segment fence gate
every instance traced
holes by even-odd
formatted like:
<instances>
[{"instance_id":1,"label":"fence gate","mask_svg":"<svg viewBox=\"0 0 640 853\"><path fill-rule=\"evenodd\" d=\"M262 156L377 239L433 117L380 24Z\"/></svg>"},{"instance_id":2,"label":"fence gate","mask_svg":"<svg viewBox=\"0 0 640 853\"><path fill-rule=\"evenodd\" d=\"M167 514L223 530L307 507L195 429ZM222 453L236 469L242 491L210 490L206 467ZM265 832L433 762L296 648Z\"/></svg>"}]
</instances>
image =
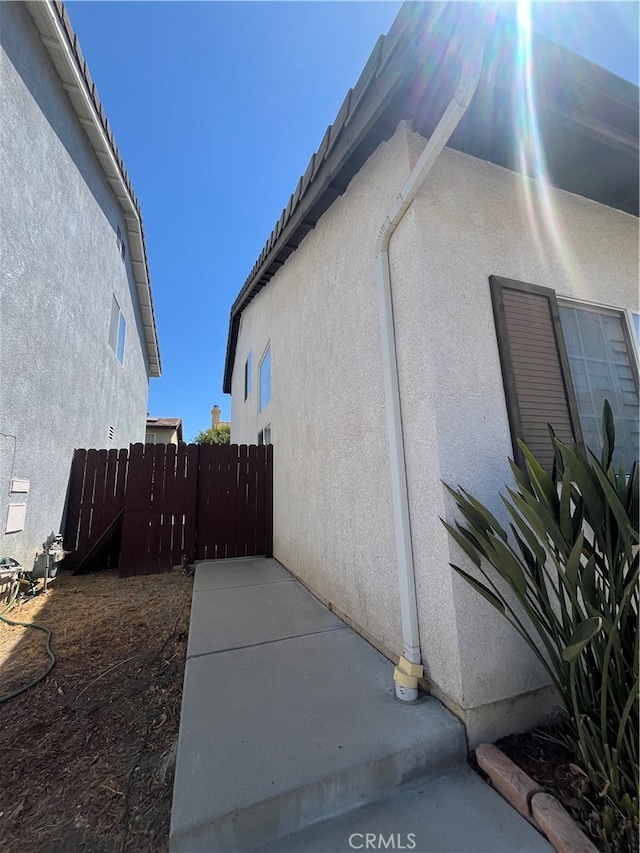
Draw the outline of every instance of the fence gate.
<instances>
[{"instance_id":1,"label":"fence gate","mask_svg":"<svg viewBox=\"0 0 640 853\"><path fill-rule=\"evenodd\" d=\"M134 444L127 450L76 450L72 464L64 542L65 550L73 551L64 562L72 568L78 569L96 561L105 565L118 565L121 577L166 572L186 555L187 561L272 554L272 447L237 445L172 445Z\"/></svg>"}]
</instances>

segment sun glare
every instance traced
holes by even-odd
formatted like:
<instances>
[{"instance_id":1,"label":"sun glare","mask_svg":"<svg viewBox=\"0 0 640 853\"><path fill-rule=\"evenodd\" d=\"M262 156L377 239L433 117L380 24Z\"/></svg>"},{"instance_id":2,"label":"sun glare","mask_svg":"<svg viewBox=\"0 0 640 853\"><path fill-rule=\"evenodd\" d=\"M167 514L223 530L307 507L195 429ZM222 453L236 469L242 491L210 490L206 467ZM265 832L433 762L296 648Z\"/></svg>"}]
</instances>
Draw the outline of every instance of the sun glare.
<instances>
[{"instance_id":1,"label":"sun glare","mask_svg":"<svg viewBox=\"0 0 640 853\"><path fill-rule=\"evenodd\" d=\"M539 123L536 91L533 70L531 9L531 0L518 0L517 7L516 75L514 114L516 123L515 133L519 171L533 180L523 180L523 193L531 229L539 252L547 265L555 265L558 261L567 269L574 267L569 246L563 234L562 224L556 212L551 194L551 187Z\"/></svg>"}]
</instances>

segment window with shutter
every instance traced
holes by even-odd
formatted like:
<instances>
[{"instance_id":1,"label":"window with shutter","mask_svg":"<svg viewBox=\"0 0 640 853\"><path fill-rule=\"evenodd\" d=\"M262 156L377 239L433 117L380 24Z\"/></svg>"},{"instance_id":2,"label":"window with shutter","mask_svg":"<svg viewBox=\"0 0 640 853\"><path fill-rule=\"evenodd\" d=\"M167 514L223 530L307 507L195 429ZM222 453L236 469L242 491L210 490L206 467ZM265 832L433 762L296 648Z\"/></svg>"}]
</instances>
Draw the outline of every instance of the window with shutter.
<instances>
[{"instance_id":1,"label":"window with shutter","mask_svg":"<svg viewBox=\"0 0 640 853\"><path fill-rule=\"evenodd\" d=\"M553 463L553 452L548 429L549 423L562 441L582 445L582 433L555 293L552 289L494 276L490 276L490 287L515 460L520 466L525 462L516 440L521 439L531 450L543 466L550 470Z\"/></svg>"},{"instance_id":2,"label":"window with shutter","mask_svg":"<svg viewBox=\"0 0 640 853\"><path fill-rule=\"evenodd\" d=\"M599 459L602 450L601 418L604 399L610 402L616 427L616 450L613 462L618 465L623 458L628 468L638 457L640 444L638 367L631 330L623 311L566 300L559 304L553 289L492 276L490 282L497 336L515 458L519 465L524 463L517 443L518 438L523 440L548 470L554 462L547 427L549 422L563 441L589 447Z\"/></svg>"}]
</instances>

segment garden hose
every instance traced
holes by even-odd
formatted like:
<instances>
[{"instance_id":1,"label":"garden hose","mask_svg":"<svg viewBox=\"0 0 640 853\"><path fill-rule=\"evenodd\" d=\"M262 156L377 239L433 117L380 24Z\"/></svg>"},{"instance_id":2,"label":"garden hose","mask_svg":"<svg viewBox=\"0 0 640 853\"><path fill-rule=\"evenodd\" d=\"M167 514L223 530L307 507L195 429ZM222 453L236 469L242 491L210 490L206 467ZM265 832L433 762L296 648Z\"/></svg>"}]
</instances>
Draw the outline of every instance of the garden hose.
<instances>
[{"instance_id":1,"label":"garden hose","mask_svg":"<svg viewBox=\"0 0 640 853\"><path fill-rule=\"evenodd\" d=\"M17 591L20 583L16 583L15 591L12 595L8 606L0 615L0 621L4 622L9 625L28 628L30 627L45 632L47 636L46 645L46 651L50 661L49 665L44 672L30 683L9 694L0 697L0 705L20 695L40 683L51 671L56 662L56 658L51 648L51 641L52 633L50 629L37 623L28 623L20 622L8 619L3 614L7 612L13 604L17 595Z\"/></svg>"}]
</instances>

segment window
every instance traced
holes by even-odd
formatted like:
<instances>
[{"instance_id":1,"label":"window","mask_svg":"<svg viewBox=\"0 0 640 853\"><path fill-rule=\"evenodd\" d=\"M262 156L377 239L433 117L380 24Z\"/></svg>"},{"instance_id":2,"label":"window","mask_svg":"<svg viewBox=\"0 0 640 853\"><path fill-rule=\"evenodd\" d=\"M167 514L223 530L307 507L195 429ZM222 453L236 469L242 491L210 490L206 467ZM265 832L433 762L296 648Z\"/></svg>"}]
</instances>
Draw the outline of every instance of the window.
<instances>
[{"instance_id":1,"label":"window","mask_svg":"<svg viewBox=\"0 0 640 853\"><path fill-rule=\"evenodd\" d=\"M271 438L271 425L269 424L262 429L258 435L258 445L269 445L272 443Z\"/></svg>"},{"instance_id":2,"label":"window","mask_svg":"<svg viewBox=\"0 0 640 853\"><path fill-rule=\"evenodd\" d=\"M271 397L271 370L270 347L269 345L260 363L260 406L259 411L264 410L270 401Z\"/></svg>"},{"instance_id":3,"label":"window","mask_svg":"<svg viewBox=\"0 0 640 853\"><path fill-rule=\"evenodd\" d=\"M146 433L145 439L145 443L150 444L156 444L156 433L152 432L148 433Z\"/></svg>"},{"instance_id":4,"label":"window","mask_svg":"<svg viewBox=\"0 0 640 853\"><path fill-rule=\"evenodd\" d=\"M244 399L247 399L251 391L251 378L252 356L250 351L248 355L245 363L244 374Z\"/></svg>"},{"instance_id":5,"label":"window","mask_svg":"<svg viewBox=\"0 0 640 853\"><path fill-rule=\"evenodd\" d=\"M612 407L616 426L616 463L624 456L628 467L638 455L638 376L624 313L570 302L559 305L552 289L491 276L490 281L495 322L515 459L521 465L525 464L516 439L522 439L545 467L552 469L553 453L547 425L551 423L557 436L563 441L589 447L599 457L601 448L600 425L603 400L608 399Z\"/></svg>"},{"instance_id":6,"label":"window","mask_svg":"<svg viewBox=\"0 0 640 853\"><path fill-rule=\"evenodd\" d=\"M111 314L109 334L109 344L121 364L123 363L126 329L126 322L115 296L113 296Z\"/></svg>"},{"instance_id":7,"label":"window","mask_svg":"<svg viewBox=\"0 0 640 853\"><path fill-rule=\"evenodd\" d=\"M635 336L635 344L639 359L640 357L640 314L632 312L631 315L631 323L634 330Z\"/></svg>"},{"instance_id":8,"label":"window","mask_svg":"<svg viewBox=\"0 0 640 853\"><path fill-rule=\"evenodd\" d=\"M124 261L126 254L126 246L121 230L119 226L117 226L116 237L116 243L122 260Z\"/></svg>"},{"instance_id":9,"label":"window","mask_svg":"<svg viewBox=\"0 0 640 853\"><path fill-rule=\"evenodd\" d=\"M633 362L633 355L623 313L575 303L562 303L558 306L583 435L585 444L599 457L602 449L601 418L603 403L606 398L611 405L616 431L616 451L613 462L618 465L623 457L628 467L638 456L638 384Z\"/></svg>"}]
</instances>

